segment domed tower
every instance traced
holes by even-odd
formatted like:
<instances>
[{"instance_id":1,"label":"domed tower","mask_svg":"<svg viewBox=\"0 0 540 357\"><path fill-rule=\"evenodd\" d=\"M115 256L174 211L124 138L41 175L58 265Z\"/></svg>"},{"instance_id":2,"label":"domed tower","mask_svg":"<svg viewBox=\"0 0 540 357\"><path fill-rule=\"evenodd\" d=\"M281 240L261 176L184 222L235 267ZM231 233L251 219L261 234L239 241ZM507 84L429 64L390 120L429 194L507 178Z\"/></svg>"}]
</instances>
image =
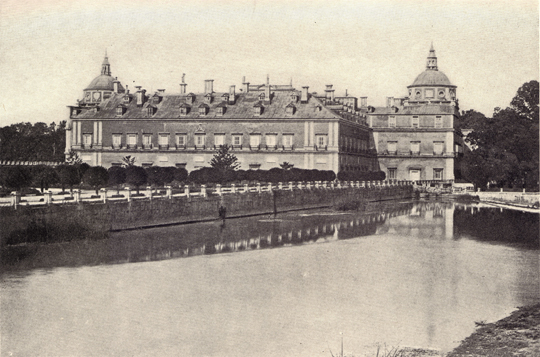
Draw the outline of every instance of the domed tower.
<instances>
[{"instance_id":1,"label":"domed tower","mask_svg":"<svg viewBox=\"0 0 540 357\"><path fill-rule=\"evenodd\" d=\"M423 104L427 103L440 104L451 104L456 102L456 86L452 84L446 75L442 72L438 70L437 58L432 44L427 59L426 70L417 76L413 84L408 87L409 104Z\"/></svg>"},{"instance_id":2,"label":"domed tower","mask_svg":"<svg viewBox=\"0 0 540 357\"><path fill-rule=\"evenodd\" d=\"M107 53L105 53L105 57L103 63L102 62L101 74L92 80L90 84L84 90L84 98L81 104L88 105L97 105L106 100L114 93L124 93L125 91L119 81L111 76L110 65L108 60Z\"/></svg>"}]
</instances>

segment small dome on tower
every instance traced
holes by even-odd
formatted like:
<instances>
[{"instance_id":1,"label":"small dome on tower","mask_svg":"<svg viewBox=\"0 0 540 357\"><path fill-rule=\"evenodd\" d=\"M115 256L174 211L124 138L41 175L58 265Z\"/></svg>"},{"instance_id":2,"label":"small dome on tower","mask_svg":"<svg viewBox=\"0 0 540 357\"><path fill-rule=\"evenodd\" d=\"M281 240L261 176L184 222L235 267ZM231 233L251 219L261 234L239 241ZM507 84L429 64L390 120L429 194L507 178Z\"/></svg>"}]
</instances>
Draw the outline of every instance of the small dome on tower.
<instances>
[{"instance_id":1,"label":"small dome on tower","mask_svg":"<svg viewBox=\"0 0 540 357\"><path fill-rule=\"evenodd\" d=\"M410 87L417 86L453 86L448 78L443 72L436 70L426 70L416 77L415 81L413 83Z\"/></svg>"},{"instance_id":2,"label":"small dome on tower","mask_svg":"<svg viewBox=\"0 0 540 357\"><path fill-rule=\"evenodd\" d=\"M92 81L85 90L108 90L113 91L114 89L113 83L114 79L112 76L102 74L92 80Z\"/></svg>"}]
</instances>

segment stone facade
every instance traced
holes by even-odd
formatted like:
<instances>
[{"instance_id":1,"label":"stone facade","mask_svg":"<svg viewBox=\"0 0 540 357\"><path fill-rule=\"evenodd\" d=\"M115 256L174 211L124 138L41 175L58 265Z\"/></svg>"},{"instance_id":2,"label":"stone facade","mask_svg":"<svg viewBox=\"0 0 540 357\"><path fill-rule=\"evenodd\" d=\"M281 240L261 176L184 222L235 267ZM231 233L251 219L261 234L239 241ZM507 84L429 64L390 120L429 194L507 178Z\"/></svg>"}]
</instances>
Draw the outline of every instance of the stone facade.
<instances>
[{"instance_id":1,"label":"stone facade","mask_svg":"<svg viewBox=\"0 0 540 357\"><path fill-rule=\"evenodd\" d=\"M433 46L428 55L426 68L408 88L409 97L400 98L387 97L387 107L369 107L367 111L368 123L372 130L381 170L386 171L387 179L410 180L414 181L423 180L433 180L447 182L452 182L459 173L459 160L463 153L463 137L454 130L454 123L459 114L458 103L456 97L456 86L452 85L445 74L438 71L437 60Z\"/></svg>"}]
</instances>

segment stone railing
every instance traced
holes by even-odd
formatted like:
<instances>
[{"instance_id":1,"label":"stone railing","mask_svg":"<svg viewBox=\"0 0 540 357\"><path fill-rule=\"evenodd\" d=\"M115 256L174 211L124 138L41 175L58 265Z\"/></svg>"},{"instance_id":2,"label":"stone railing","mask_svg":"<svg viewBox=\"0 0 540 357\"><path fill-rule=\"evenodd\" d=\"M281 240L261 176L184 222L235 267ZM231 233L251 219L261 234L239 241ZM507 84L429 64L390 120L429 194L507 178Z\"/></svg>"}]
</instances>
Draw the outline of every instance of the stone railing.
<instances>
[{"instance_id":1,"label":"stone railing","mask_svg":"<svg viewBox=\"0 0 540 357\"><path fill-rule=\"evenodd\" d=\"M13 192L10 197L0 200L0 206L12 206L16 208L21 205L30 205L34 206L58 204L83 203L102 203L118 201L165 199L171 199L177 197L184 197L188 198L197 197L219 196L252 192L257 193L277 191L312 190L335 190L353 188L365 188L378 189L386 187L411 186L413 182L407 181L388 180L390 181L330 181L296 182L262 183L238 185L234 184L224 185L217 184L212 187L205 185L186 185L181 189L175 189L168 187L159 190L159 194L149 186L136 195L131 188L120 190L121 194L116 195L117 190L101 188L96 196L95 191L75 189L69 194L55 194L50 190L41 195L21 196L20 192Z\"/></svg>"}]
</instances>

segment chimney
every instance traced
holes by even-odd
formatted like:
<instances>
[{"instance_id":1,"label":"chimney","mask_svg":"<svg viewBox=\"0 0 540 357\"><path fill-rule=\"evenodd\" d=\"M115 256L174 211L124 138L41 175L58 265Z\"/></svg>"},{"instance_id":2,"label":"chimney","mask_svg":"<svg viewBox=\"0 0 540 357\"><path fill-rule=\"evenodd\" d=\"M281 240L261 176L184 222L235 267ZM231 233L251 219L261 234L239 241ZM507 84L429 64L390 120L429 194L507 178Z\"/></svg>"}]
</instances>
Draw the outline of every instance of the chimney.
<instances>
[{"instance_id":1,"label":"chimney","mask_svg":"<svg viewBox=\"0 0 540 357\"><path fill-rule=\"evenodd\" d=\"M213 92L213 81L215 81L211 79L209 80L205 80L205 94L212 94Z\"/></svg>"},{"instance_id":2,"label":"chimney","mask_svg":"<svg viewBox=\"0 0 540 357\"><path fill-rule=\"evenodd\" d=\"M326 89L325 90L326 94L326 98L327 100L331 100L331 93L333 85L329 84L331 85L326 85Z\"/></svg>"},{"instance_id":3,"label":"chimney","mask_svg":"<svg viewBox=\"0 0 540 357\"><path fill-rule=\"evenodd\" d=\"M115 80L113 82L113 89L114 93L118 93L119 89L119 80L118 82L117 77L115 77Z\"/></svg>"},{"instance_id":4,"label":"chimney","mask_svg":"<svg viewBox=\"0 0 540 357\"><path fill-rule=\"evenodd\" d=\"M270 90L269 77L267 74L267 82L265 88L265 102L270 102Z\"/></svg>"},{"instance_id":5,"label":"chimney","mask_svg":"<svg viewBox=\"0 0 540 357\"><path fill-rule=\"evenodd\" d=\"M307 103L308 99L308 92L309 86L303 86L302 89L301 98L301 102L303 103Z\"/></svg>"},{"instance_id":6,"label":"chimney","mask_svg":"<svg viewBox=\"0 0 540 357\"><path fill-rule=\"evenodd\" d=\"M391 107L393 104L393 99L395 98L391 97L387 97L387 107Z\"/></svg>"},{"instance_id":7,"label":"chimney","mask_svg":"<svg viewBox=\"0 0 540 357\"><path fill-rule=\"evenodd\" d=\"M158 89L158 91L159 95L163 96L165 92L165 89Z\"/></svg>"},{"instance_id":8,"label":"chimney","mask_svg":"<svg viewBox=\"0 0 540 357\"><path fill-rule=\"evenodd\" d=\"M137 102L137 106L140 106L144 104L144 98L145 90L141 90L142 86L136 86L135 88L137 89L136 94Z\"/></svg>"},{"instance_id":9,"label":"chimney","mask_svg":"<svg viewBox=\"0 0 540 357\"><path fill-rule=\"evenodd\" d=\"M187 84L185 83L181 83L180 86L180 94L185 94L186 92L186 88Z\"/></svg>"},{"instance_id":10,"label":"chimney","mask_svg":"<svg viewBox=\"0 0 540 357\"><path fill-rule=\"evenodd\" d=\"M361 107L366 107L367 105L367 97L361 97Z\"/></svg>"},{"instance_id":11,"label":"chimney","mask_svg":"<svg viewBox=\"0 0 540 357\"><path fill-rule=\"evenodd\" d=\"M333 90L328 91L330 92L330 99L333 103L334 102L335 96L335 90L331 89Z\"/></svg>"},{"instance_id":12,"label":"chimney","mask_svg":"<svg viewBox=\"0 0 540 357\"><path fill-rule=\"evenodd\" d=\"M243 89L244 93L249 93L249 84L251 83L247 82L243 82Z\"/></svg>"},{"instance_id":13,"label":"chimney","mask_svg":"<svg viewBox=\"0 0 540 357\"><path fill-rule=\"evenodd\" d=\"M229 104L234 104L235 102L235 85L231 85L229 89Z\"/></svg>"}]
</instances>

